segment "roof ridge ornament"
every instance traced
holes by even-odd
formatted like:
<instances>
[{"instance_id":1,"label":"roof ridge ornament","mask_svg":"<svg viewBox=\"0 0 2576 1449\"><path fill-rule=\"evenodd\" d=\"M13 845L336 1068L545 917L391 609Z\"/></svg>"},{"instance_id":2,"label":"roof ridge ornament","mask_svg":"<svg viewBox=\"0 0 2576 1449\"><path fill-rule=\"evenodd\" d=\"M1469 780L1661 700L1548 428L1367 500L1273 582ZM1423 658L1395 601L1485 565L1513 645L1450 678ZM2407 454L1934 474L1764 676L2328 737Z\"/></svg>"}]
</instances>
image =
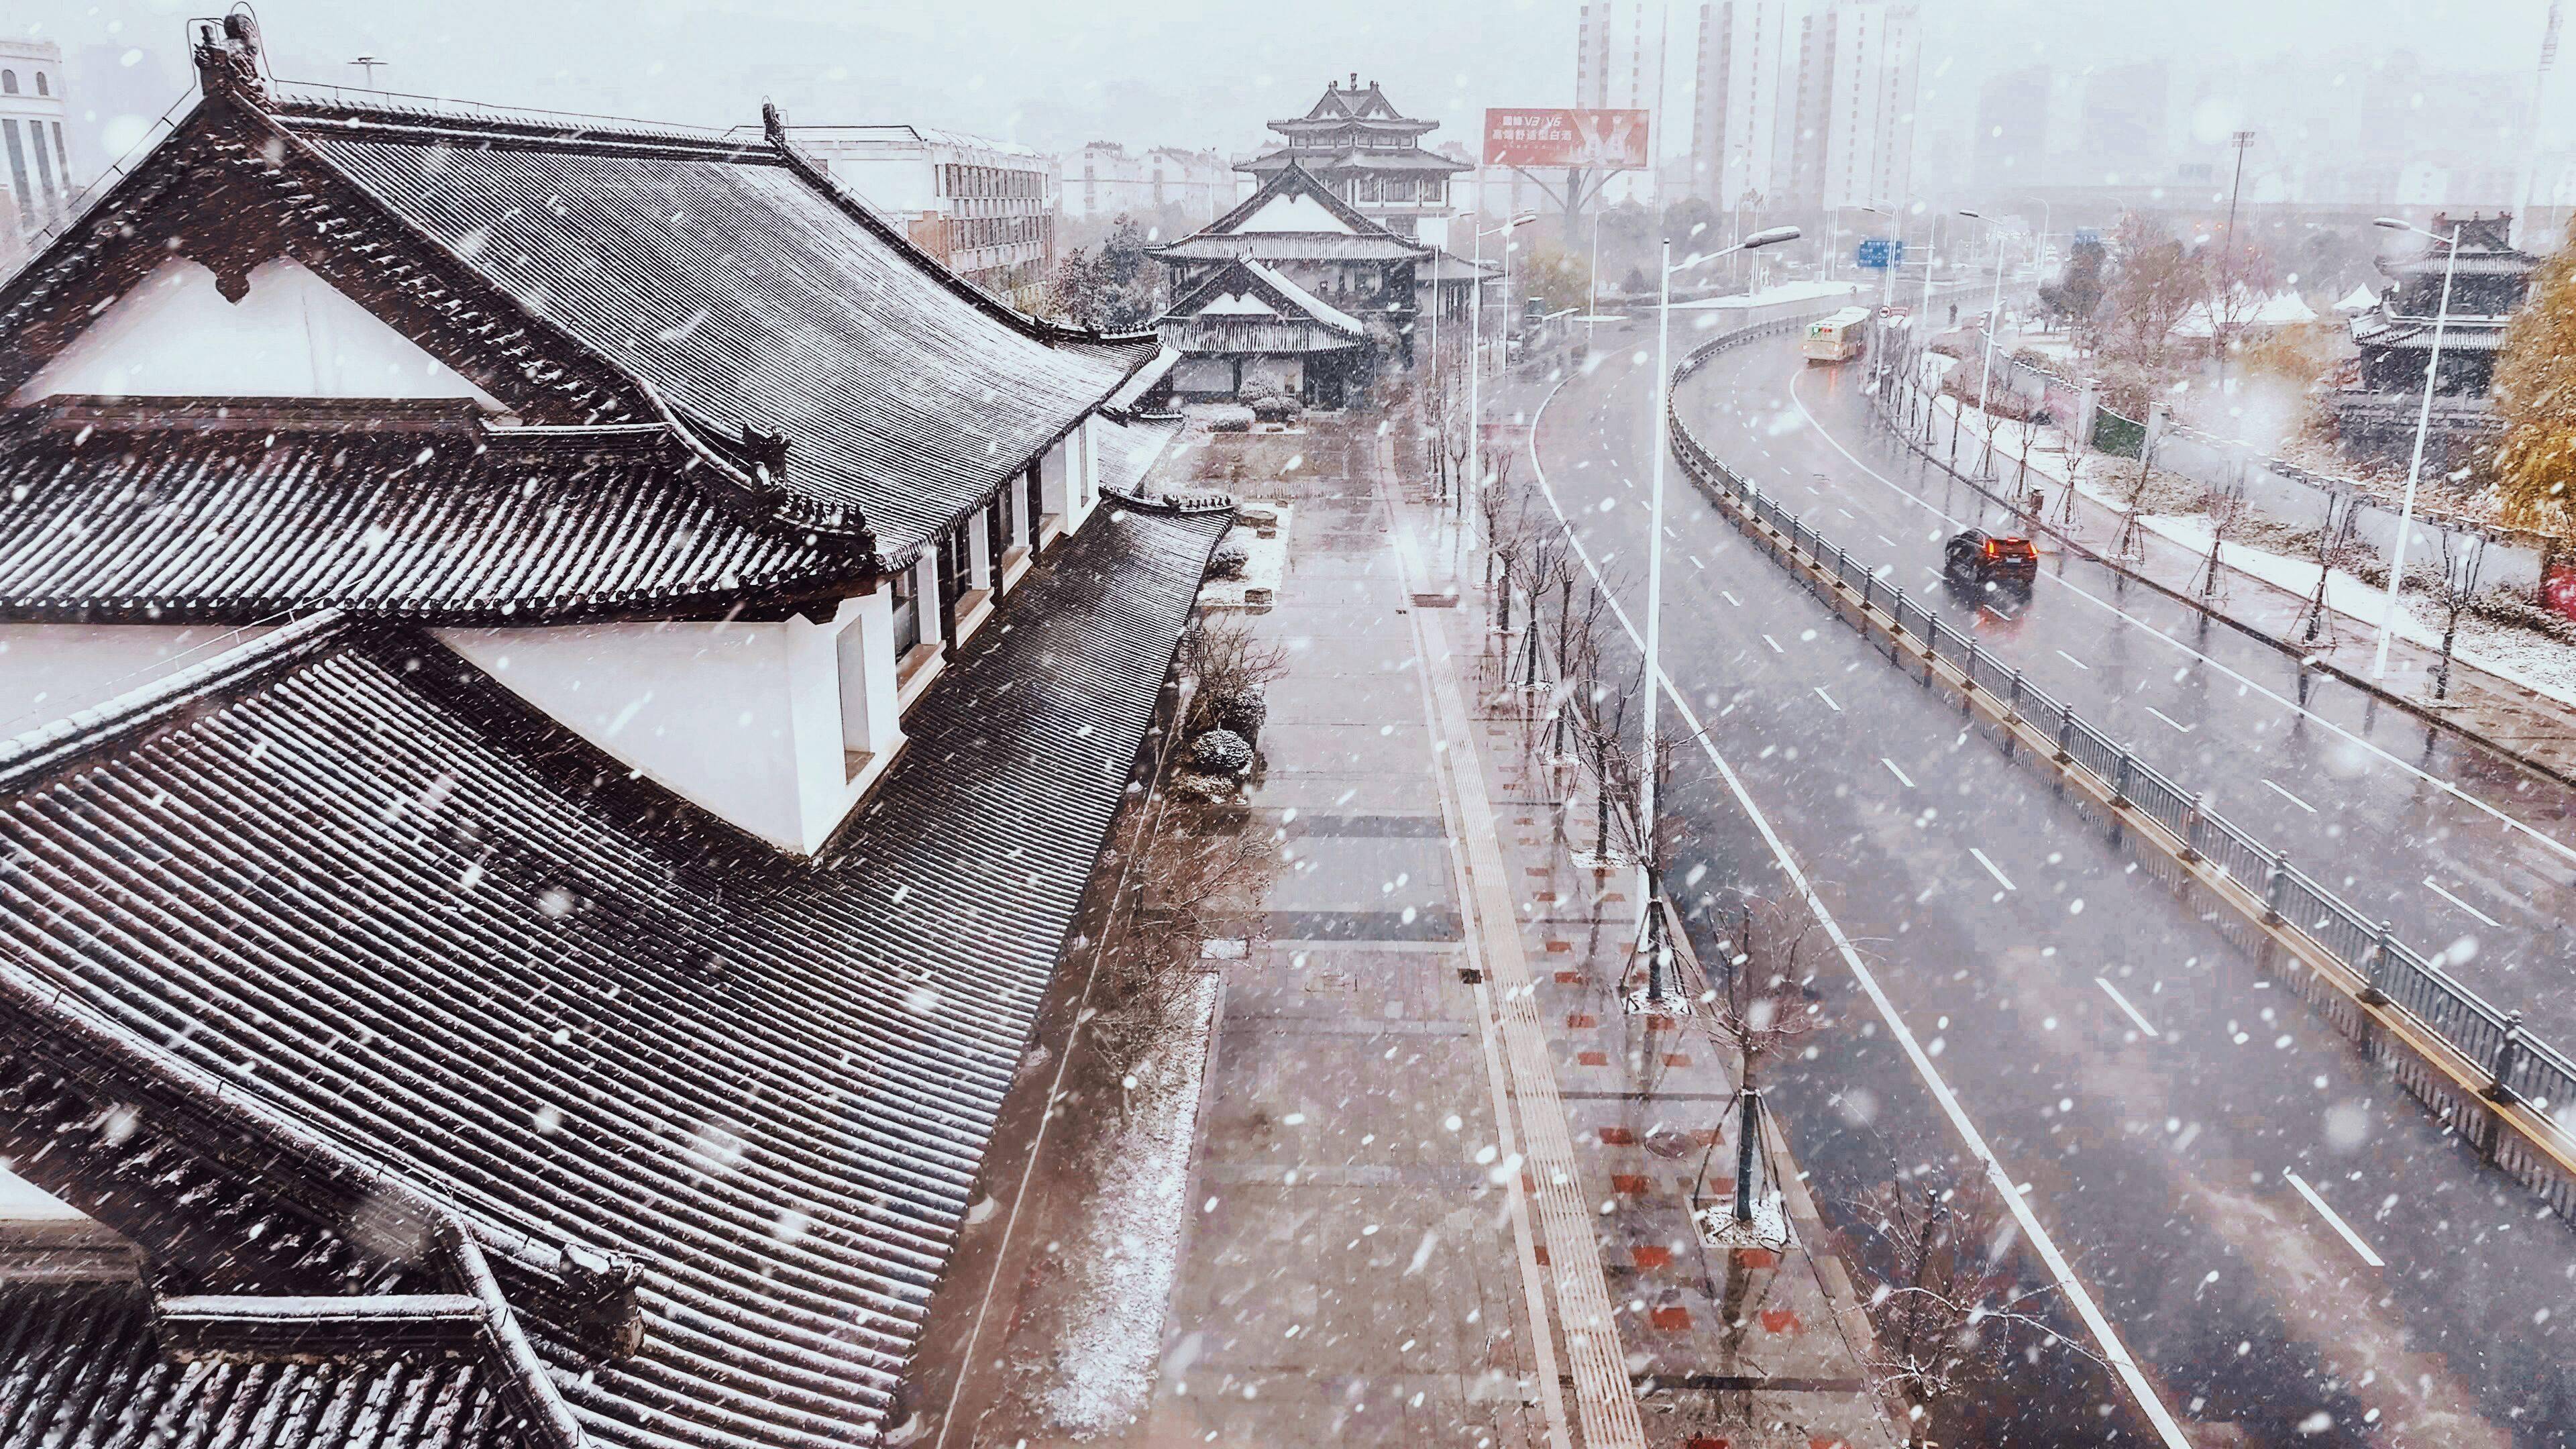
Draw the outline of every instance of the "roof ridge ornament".
<instances>
[{"instance_id":1,"label":"roof ridge ornament","mask_svg":"<svg viewBox=\"0 0 2576 1449\"><path fill-rule=\"evenodd\" d=\"M238 6L218 21L199 20L198 39L192 51L202 92L208 96L233 95L258 104L266 99L265 83L261 73L260 34L255 16L246 6Z\"/></svg>"},{"instance_id":2,"label":"roof ridge ornament","mask_svg":"<svg viewBox=\"0 0 2576 1449\"><path fill-rule=\"evenodd\" d=\"M783 152L788 146L786 119L782 110L772 102L764 99L761 109L764 137L770 146Z\"/></svg>"}]
</instances>

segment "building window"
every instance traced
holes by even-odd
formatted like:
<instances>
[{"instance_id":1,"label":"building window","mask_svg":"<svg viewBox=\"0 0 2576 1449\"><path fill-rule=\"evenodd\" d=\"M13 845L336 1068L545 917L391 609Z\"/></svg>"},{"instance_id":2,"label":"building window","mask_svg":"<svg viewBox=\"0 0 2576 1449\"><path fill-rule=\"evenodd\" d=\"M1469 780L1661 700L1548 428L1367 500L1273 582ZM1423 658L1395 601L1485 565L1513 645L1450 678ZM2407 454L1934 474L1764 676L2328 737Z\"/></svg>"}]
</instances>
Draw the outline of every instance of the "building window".
<instances>
[{"instance_id":1,"label":"building window","mask_svg":"<svg viewBox=\"0 0 2576 1449\"><path fill-rule=\"evenodd\" d=\"M35 72L36 93L41 97L50 95L47 77L43 72Z\"/></svg>"},{"instance_id":2,"label":"building window","mask_svg":"<svg viewBox=\"0 0 2576 1449\"><path fill-rule=\"evenodd\" d=\"M898 660L921 643L921 621L918 597L918 568L907 568L892 576L894 649Z\"/></svg>"},{"instance_id":3,"label":"building window","mask_svg":"<svg viewBox=\"0 0 2576 1449\"><path fill-rule=\"evenodd\" d=\"M15 70L0 69L0 94L15 95L20 93L18 78Z\"/></svg>"}]
</instances>

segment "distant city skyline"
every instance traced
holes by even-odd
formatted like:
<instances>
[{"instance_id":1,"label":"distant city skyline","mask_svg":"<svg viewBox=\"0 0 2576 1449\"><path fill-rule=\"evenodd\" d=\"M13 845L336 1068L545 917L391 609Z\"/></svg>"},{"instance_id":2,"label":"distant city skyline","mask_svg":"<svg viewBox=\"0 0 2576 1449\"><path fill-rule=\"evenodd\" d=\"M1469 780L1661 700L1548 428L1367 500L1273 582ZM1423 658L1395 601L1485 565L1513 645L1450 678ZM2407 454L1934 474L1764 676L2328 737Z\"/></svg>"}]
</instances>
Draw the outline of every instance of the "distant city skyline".
<instances>
[{"instance_id":1,"label":"distant city skyline","mask_svg":"<svg viewBox=\"0 0 2576 1449\"><path fill-rule=\"evenodd\" d=\"M261 9L279 74L320 82L358 83L350 58L381 56L380 86L396 91L719 126L753 124L765 97L805 124L905 121L959 129L1063 153L1095 140L1251 151L1269 119L1299 110L1328 76L1380 80L1405 111L1442 121L1434 140L1472 143L1485 107L1574 102L1578 0L1434 1L1401 10L1317 0L1293 27L1249 6L1170 7L1115 0L1074 11L1004 0L962 0L934 16L898 10L856 14L785 0L653 0L607 31L552 7L508 6L493 0L390 0L360 8L309 0L270 0ZM2356 53L2435 72L2481 70L2505 79L2497 103L2520 108L2547 0L2462 4L2386 0L2246 6L2199 0L2157 7L2154 49L2100 21L2113 7L1998 0L1923 0L1916 186L1967 183L1981 92L1991 78L2039 64L2069 76L2126 62L2166 62L2178 77L2232 72L2276 106L2289 91L2328 91ZM19 0L1 37L49 39L63 46L76 100L68 129L77 172L89 177L188 88L184 19L195 7L164 0L117 3ZM1666 159L1689 154L1700 5L1673 4L1665 27L1666 105L1657 148ZM2561 77L2545 118L2544 149L2563 152L2576 136L2576 87ZM1189 63L1210 54L1244 57L1217 68Z\"/></svg>"}]
</instances>

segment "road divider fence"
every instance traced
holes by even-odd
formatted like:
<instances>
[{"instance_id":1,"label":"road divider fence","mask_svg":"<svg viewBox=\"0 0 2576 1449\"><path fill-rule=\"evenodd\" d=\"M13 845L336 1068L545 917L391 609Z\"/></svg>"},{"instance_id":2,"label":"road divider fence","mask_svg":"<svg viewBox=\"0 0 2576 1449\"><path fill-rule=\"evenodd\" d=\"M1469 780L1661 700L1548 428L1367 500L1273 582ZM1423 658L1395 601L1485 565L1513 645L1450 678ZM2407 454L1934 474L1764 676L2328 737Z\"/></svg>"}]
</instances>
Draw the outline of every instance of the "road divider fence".
<instances>
[{"instance_id":1,"label":"road divider fence","mask_svg":"<svg viewBox=\"0 0 2576 1449\"><path fill-rule=\"evenodd\" d=\"M2128 741L2084 717L1984 650L1978 639L1890 580L1895 564L1868 565L1711 453L1685 425L1677 397L1668 420L1675 456L1696 487L1774 545L1785 564L1827 590L1898 650L1921 658L1928 682L1937 677L2088 792L2114 821L2135 825L2185 871L2244 915L2265 943L2303 961L2330 993L2309 993L2342 1028L2490 1160L2541 1195L2564 1219L2576 1220L2576 1062L2523 1028L2521 1013L2499 1008L2446 972L2444 952L2420 953L2248 831L2208 807L2203 795L2145 761ZM1804 315L1735 330L1696 347L1675 369L1676 385L1727 350L1801 328Z\"/></svg>"}]
</instances>

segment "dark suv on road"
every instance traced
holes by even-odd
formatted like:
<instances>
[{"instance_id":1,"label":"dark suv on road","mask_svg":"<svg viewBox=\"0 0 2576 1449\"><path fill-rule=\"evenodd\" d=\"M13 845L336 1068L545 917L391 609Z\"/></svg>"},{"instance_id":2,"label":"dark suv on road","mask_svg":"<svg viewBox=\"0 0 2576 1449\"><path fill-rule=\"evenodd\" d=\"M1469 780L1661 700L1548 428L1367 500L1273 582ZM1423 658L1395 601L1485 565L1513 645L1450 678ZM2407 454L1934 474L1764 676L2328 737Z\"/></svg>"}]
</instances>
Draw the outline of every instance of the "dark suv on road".
<instances>
[{"instance_id":1,"label":"dark suv on road","mask_svg":"<svg viewBox=\"0 0 2576 1449\"><path fill-rule=\"evenodd\" d=\"M1949 577L1962 583L1981 585L2001 584L2026 589L2034 582L2039 567L2035 548L2027 537L1994 535L1973 527L1954 536L1946 546L1945 565Z\"/></svg>"}]
</instances>

